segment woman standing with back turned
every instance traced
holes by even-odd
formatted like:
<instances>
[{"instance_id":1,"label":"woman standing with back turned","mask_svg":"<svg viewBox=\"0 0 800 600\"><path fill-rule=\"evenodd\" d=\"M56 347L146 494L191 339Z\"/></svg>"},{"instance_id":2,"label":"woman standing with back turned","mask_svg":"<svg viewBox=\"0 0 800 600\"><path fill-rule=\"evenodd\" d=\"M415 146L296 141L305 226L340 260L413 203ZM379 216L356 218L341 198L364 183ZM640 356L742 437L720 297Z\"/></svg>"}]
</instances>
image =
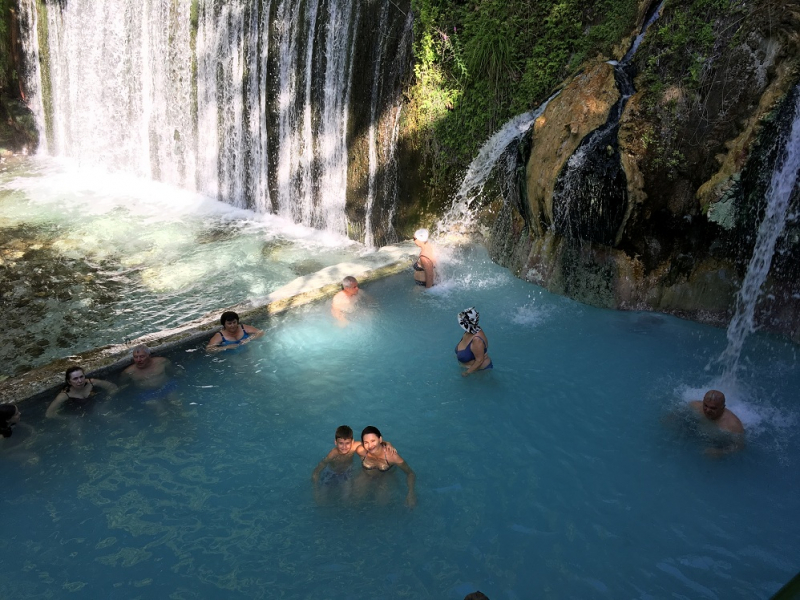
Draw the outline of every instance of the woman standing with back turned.
<instances>
[{"instance_id":1,"label":"woman standing with back turned","mask_svg":"<svg viewBox=\"0 0 800 600\"><path fill-rule=\"evenodd\" d=\"M414 234L413 242L420 248L420 254L418 260L413 264L415 284L429 288L434 285L435 273L435 258L432 244L429 240L429 234L428 230L423 228L417 230Z\"/></svg>"}]
</instances>

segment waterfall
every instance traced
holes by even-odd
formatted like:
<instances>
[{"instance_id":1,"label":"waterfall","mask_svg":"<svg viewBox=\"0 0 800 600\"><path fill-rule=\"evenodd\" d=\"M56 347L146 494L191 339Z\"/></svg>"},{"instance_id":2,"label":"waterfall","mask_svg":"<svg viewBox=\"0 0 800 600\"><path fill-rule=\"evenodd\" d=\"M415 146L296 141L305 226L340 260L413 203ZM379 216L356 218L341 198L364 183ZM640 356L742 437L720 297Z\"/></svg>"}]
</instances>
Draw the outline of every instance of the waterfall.
<instances>
[{"instance_id":1,"label":"waterfall","mask_svg":"<svg viewBox=\"0 0 800 600\"><path fill-rule=\"evenodd\" d=\"M375 73L363 74L370 82L394 77L395 59L410 54L411 37L405 34L405 17L384 18L380 25L389 44L405 44L406 49L363 43L375 35L377 14L387 12L386 1L310 0L81 0L49 3L20 0L25 55L27 64L26 87L43 141L40 152L75 158L79 163L123 171L198 191L238 207L278 213L299 223L343 234L349 232L348 220L359 212L346 212L348 190L366 189L366 181L348 181L348 175L366 179L362 173L348 174L349 148L365 128L349 131L355 103L364 104L354 86L354 64L376 64ZM394 203L393 191L378 187L369 202L376 207ZM373 157L380 163L394 150ZM407 59L399 67L408 70Z\"/></svg>"},{"instance_id":2,"label":"waterfall","mask_svg":"<svg viewBox=\"0 0 800 600\"><path fill-rule=\"evenodd\" d=\"M327 50L324 78L324 97L318 153L320 164L320 193L325 199L315 217L314 225L325 223L339 233L347 232L344 214L347 186L347 153L346 138L348 122L347 110L349 105L352 73L351 68L355 37L348 34L350 27L357 28L360 15L360 4L346 1L330 2L328 6L328 20L325 46Z\"/></svg>"},{"instance_id":3,"label":"waterfall","mask_svg":"<svg viewBox=\"0 0 800 600\"><path fill-rule=\"evenodd\" d=\"M19 0L19 12L20 30L29 32L29 36L22 36L23 54L33 59L26 61L26 73L21 74L21 78L25 83L26 95L25 99L32 112L37 123L44 124L46 115L43 103L42 84L42 78L40 69L39 46L39 27L38 16L34 4L35 0ZM47 152L48 148L47 135L40 135L39 147L40 151Z\"/></svg>"},{"instance_id":4,"label":"waterfall","mask_svg":"<svg viewBox=\"0 0 800 600\"><path fill-rule=\"evenodd\" d=\"M754 332L756 328L754 317L762 286L767 277L775 251L776 244L785 226L790 201L793 191L797 185L800 168L800 85L794 91L796 97L792 125L781 157L776 161L765 200L766 206L764 217L759 227L754 248L743 283L737 295L734 315L727 330L728 345L718 360L724 366L724 378L735 376L744 342L748 335Z\"/></svg>"},{"instance_id":5,"label":"waterfall","mask_svg":"<svg viewBox=\"0 0 800 600\"><path fill-rule=\"evenodd\" d=\"M464 177L450 209L437 226L439 231L447 231L456 227L469 227L472 215L470 210L473 202L481 193L485 184L497 163L512 143L518 140L525 135L533 124L542 114L549 104L561 92L556 92L538 107L528 112L515 116L500 128L481 148L468 167ZM513 164L507 167L507 175L511 176L517 167Z\"/></svg>"}]
</instances>

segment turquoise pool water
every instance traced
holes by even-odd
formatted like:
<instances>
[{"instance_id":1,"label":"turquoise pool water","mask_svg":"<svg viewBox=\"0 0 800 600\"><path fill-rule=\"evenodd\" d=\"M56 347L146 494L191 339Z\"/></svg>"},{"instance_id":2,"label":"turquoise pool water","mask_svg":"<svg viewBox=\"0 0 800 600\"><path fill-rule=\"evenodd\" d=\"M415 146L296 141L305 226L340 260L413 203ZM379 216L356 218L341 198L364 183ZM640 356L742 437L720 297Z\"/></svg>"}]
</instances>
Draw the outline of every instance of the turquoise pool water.
<instances>
[{"instance_id":1,"label":"turquoise pool water","mask_svg":"<svg viewBox=\"0 0 800 600\"><path fill-rule=\"evenodd\" d=\"M718 382L712 362L725 347L724 331L658 315L603 311L552 296L492 265L481 250L455 252L443 269L448 281L427 293L412 285L410 274L366 285L376 304L346 328L336 327L325 303L262 323L267 336L240 353L208 357L196 346L170 356L183 372L180 408L169 405L163 417L123 393L89 417L64 424L41 421L45 403L23 405L23 420L37 432L20 429L2 450L3 532L0 542L6 576L0 582L0 596L11 598L316 598L457 599L478 588L494 600L545 598L767 598L798 571L799 524L796 347L774 338L757 335L747 343L739 382ZM332 446L335 427L377 425L417 473L418 506L411 512L402 505L406 481L396 473L391 498L354 500L331 493L319 504L310 481L311 470ZM704 455L704 442L670 423L668 415L710 387L721 387L750 432L746 450L721 460ZM473 304L479 309L496 369L463 379L452 351L460 336L455 313Z\"/></svg>"}]
</instances>

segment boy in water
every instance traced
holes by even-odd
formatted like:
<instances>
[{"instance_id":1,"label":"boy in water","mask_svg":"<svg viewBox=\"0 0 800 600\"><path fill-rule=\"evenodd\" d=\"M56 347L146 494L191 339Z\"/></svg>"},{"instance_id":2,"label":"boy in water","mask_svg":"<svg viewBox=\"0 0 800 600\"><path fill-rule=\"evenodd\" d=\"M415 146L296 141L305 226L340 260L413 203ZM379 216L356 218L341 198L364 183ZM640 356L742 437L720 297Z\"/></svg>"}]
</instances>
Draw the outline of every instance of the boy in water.
<instances>
[{"instance_id":1,"label":"boy in water","mask_svg":"<svg viewBox=\"0 0 800 600\"><path fill-rule=\"evenodd\" d=\"M348 480L352 470L352 460L357 448L361 443L354 441L352 428L346 425L342 425L337 428L335 434L335 446L320 462L316 467L312 473L312 479L316 485L319 481L320 473L327 467L330 475L324 479L324 483L332 483Z\"/></svg>"},{"instance_id":2,"label":"boy in water","mask_svg":"<svg viewBox=\"0 0 800 600\"><path fill-rule=\"evenodd\" d=\"M328 466L327 473L323 480L324 484L340 483L349 480L352 473L352 462L357 450L361 445L361 441L355 441L352 428L346 425L341 425L335 431L335 445L316 467L312 473L312 479L315 484L319 483L321 473ZM395 448L388 441L382 441L387 453L396 454Z\"/></svg>"}]
</instances>

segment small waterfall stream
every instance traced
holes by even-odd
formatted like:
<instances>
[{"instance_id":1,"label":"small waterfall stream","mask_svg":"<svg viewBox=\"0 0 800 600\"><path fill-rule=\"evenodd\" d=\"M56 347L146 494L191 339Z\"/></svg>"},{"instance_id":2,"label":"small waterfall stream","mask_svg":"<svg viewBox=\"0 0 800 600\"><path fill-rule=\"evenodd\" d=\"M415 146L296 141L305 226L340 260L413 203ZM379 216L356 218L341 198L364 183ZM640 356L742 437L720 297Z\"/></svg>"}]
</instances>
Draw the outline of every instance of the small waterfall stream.
<instances>
[{"instance_id":1,"label":"small waterfall stream","mask_svg":"<svg viewBox=\"0 0 800 600\"><path fill-rule=\"evenodd\" d=\"M793 122L781 156L775 165L766 197L766 207L764 217L758 229L755 246L741 287L737 295L734 315L727 330L728 345L719 358L724 370L723 379L735 377L744 343L747 337L756 330L755 311L775 253L776 244L784 229L791 197L797 185L800 172L800 85L793 91L796 97Z\"/></svg>"},{"instance_id":2,"label":"small waterfall stream","mask_svg":"<svg viewBox=\"0 0 800 600\"><path fill-rule=\"evenodd\" d=\"M482 146L478 154L469 166L450 209L437 226L439 232L470 227L472 217L471 204L480 195L486 182L500 159L508 150L511 144L525 135L536 120L559 93L557 92L536 109L516 116L509 121ZM611 61L615 68L615 77L622 96L612 109L607 124L589 135L569 160L555 191L567 197L577 188L583 187L596 197L598 174L586 169L586 156L599 148L603 148L610 136L615 139L626 100L634 93L631 75L627 72L630 62L650 26L660 16L663 2L655 8L621 62ZM562 208L562 212L555 215L557 229L571 220L571 212ZM506 161L506 180L516 177L517 161ZM616 165L618 171L622 172L617 155ZM510 181L505 181L504 187L511 189ZM572 202L561 202L562 206L570 206ZM619 181L615 181L615 189L620 189ZM554 198L554 208L558 204Z\"/></svg>"},{"instance_id":3,"label":"small waterfall stream","mask_svg":"<svg viewBox=\"0 0 800 600\"><path fill-rule=\"evenodd\" d=\"M568 239L593 241L605 245L614 245L620 236L627 208L627 178L621 164L617 139L622 115L628 100L635 92L630 63L650 26L657 20L663 7L663 2L653 12L621 61L610 61L614 68L614 76L620 96L610 111L606 123L586 136L567 162L556 183L553 194L553 217L556 231Z\"/></svg>"},{"instance_id":4,"label":"small waterfall stream","mask_svg":"<svg viewBox=\"0 0 800 600\"><path fill-rule=\"evenodd\" d=\"M471 207L474 201L481 193L486 183L501 157L506 153L512 143L523 137L534 123L543 113L551 101L558 96L560 92L556 92L538 107L528 112L515 116L496 132L480 149L477 155L469 165L452 205L437 227L439 231L444 232L460 228L468 228L471 223L472 215ZM506 161L506 176L513 177L517 166L514 162L510 164Z\"/></svg>"},{"instance_id":5,"label":"small waterfall stream","mask_svg":"<svg viewBox=\"0 0 800 600\"><path fill-rule=\"evenodd\" d=\"M341 234L365 231L364 223L350 223L364 213L348 208L348 193L367 188L366 169L350 171L351 149L368 131L364 125L351 126L357 107L374 104L373 118L383 119L387 104L395 107L397 100L369 96L396 91L411 62L407 14L379 0L356 3L345 0L77 0L49 3L20 0L27 64L26 88L44 141L41 151L78 160L80 164L128 172L203 193L237 207L279 214L299 223ZM369 144L382 149L372 157L378 170L393 152L391 130L378 129ZM392 191L377 185L369 202L389 214L396 199ZM378 27L383 31L383 44L371 43ZM367 72L361 70L355 82L354 71L362 64L376 65ZM361 195L349 202L365 204Z\"/></svg>"}]
</instances>

